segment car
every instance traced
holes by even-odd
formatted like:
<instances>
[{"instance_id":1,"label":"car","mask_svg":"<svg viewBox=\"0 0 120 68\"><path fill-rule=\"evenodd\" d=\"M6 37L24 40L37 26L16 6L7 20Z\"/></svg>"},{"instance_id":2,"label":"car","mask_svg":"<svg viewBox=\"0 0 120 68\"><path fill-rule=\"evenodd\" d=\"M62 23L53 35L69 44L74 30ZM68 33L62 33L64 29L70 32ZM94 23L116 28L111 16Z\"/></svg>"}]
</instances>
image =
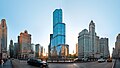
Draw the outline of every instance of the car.
<instances>
[{"instance_id":1,"label":"car","mask_svg":"<svg viewBox=\"0 0 120 68\"><path fill-rule=\"evenodd\" d=\"M108 57L107 62L112 62L112 60L113 59L109 58Z\"/></svg>"},{"instance_id":2,"label":"car","mask_svg":"<svg viewBox=\"0 0 120 68\"><path fill-rule=\"evenodd\" d=\"M81 62L83 60L81 59L75 59L74 62Z\"/></svg>"},{"instance_id":3,"label":"car","mask_svg":"<svg viewBox=\"0 0 120 68\"><path fill-rule=\"evenodd\" d=\"M11 60L14 60L14 58L11 58Z\"/></svg>"},{"instance_id":4,"label":"car","mask_svg":"<svg viewBox=\"0 0 120 68\"><path fill-rule=\"evenodd\" d=\"M88 58L82 58L82 61L87 62L88 60Z\"/></svg>"},{"instance_id":5,"label":"car","mask_svg":"<svg viewBox=\"0 0 120 68\"><path fill-rule=\"evenodd\" d=\"M74 61L78 60L78 58L75 58Z\"/></svg>"},{"instance_id":6,"label":"car","mask_svg":"<svg viewBox=\"0 0 120 68\"><path fill-rule=\"evenodd\" d=\"M105 59L101 58L97 60L99 61L97 62L105 62Z\"/></svg>"},{"instance_id":7,"label":"car","mask_svg":"<svg viewBox=\"0 0 120 68\"><path fill-rule=\"evenodd\" d=\"M44 68L48 68L48 63L39 59L31 58L32 59L28 59L27 63L30 65L37 66L41 68L46 67Z\"/></svg>"}]
</instances>

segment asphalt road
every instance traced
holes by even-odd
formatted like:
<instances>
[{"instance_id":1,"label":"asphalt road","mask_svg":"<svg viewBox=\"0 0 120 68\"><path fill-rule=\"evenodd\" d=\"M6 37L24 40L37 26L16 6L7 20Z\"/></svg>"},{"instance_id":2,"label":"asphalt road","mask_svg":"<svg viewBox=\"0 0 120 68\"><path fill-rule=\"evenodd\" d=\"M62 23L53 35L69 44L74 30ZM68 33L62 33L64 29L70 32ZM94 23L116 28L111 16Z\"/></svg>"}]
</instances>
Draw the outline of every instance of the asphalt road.
<instances>
[{"instance_id":1,"label":"asphalt road","mask_svg":"<svg viewBox=\"0 0 120 68\"><path fill-rule=\"evenodd\" d=\"M49 68L112 68L113 62L108 62L110 63L106 62L101 63L95 62L88 62L84 63L49 63ZM13 68L40 68L38 67L33 66L29 65L28 65L26 61L19 61L19 62L20 63L14 62L20 66L17 66L17 65Z\"/></svg>"},{"instance_id":2,"label":"asphalt road","mask_svg":"<svg viewBox=\"0 0 120 68\"><path fill-rule=\"evenodd\" d=\"M62 63L63 64L55 63L50 63L49 66L51 68L112 68L112 63L105 62L101 63L95 62L89 62L85 63L66 63L68 64L64 63L66 64Z\"/></svg>"}]
</instances>

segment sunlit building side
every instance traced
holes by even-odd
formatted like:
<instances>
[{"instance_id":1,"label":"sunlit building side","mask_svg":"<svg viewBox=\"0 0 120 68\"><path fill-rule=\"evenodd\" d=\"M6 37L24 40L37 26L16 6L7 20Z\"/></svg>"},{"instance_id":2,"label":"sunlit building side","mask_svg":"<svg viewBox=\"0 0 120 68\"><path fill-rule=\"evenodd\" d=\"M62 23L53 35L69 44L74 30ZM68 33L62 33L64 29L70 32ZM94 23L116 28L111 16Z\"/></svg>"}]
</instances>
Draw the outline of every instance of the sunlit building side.
<instances>
[{"instance_id":1,"label":"sunlit building side","mask_svg":"<svg viewBox=\"0 0 120 68\"><path fill-rule=\"evenodd\" d=\"M8 55L7 50L7 27L6 20L4 19L1 20L0 29L0 45L1 43L0 48L0 60L2 59L4 59L2 60L7 59Z\"/></svg>"},{"instance_id":2,"label":"sunlit building side","mask_svg":"<svg viewBox=\"0 0 120 68\"><path fill-rule=\"evenodd\" d=\"M31 34L28 34L27 30L25 30L23 34L23 32L21 32L19 37L18 35L18 39L19 49L19 57L23 59L25 59L29 57L29 53L30 54L32 50L31 49Z\"/></svg>"},{"instance_id":3,"label":"sunlit building side","mask_svg":"<svg viewBox=\"0 0 120 68\"><path fill-rule=\"evenodd\" d=\"M59 58L63 58L62 57L61 51L62 53L61 49L62 51L62 45L65 45L65 23L62 22L62 9L56 9L53 13L53 34L54 35L50 36L50 43L49 48L50 46L49 51L50 49L49 54L50 52L49 56L51 54L52 59L54 57L55 59L55 57Z\"/></svg>"},{"instance_id":4,"label":"sunlit building side","mask_svg":"<svg viewBox=\"0 0 120 68\"><path fill-rule=\"evenodd\" d=\"M78 57L78 42L76 45L76 57Z\"/></svg>"}]
</instances>

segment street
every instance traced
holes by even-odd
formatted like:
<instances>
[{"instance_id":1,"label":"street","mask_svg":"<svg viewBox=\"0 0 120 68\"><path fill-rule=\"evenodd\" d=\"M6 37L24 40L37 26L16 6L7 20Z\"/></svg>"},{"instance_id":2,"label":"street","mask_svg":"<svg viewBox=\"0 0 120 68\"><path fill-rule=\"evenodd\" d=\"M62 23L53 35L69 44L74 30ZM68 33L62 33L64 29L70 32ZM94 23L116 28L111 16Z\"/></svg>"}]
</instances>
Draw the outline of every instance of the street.
<instances>
[{"instance_id":1,"label":"street","mask_svg":"<svg viewBox=\"0 0 120 68\"><path fill-rule=\"evenodd\" d=\"M105 62L101 63L95 62L88 62L84 63L49 63L49 68L112 68L113 62ZM26 61L23 61L19 60L21 61L17 60L13 60L14 68L39 68L39 67L28 65Z\"/></svg>"},{"instance_id":2,"label":"street","mask_svg":"<svg viewBox=\"0 0 120 68\"><path fill-rule=\"evenodd\" d=\"M55 63L50 63L49 66L51 68L112 68L112 63L105 62L101 63L95 62L89 62L85 63L61 63L63 64Z\"/></svg>"}]
</instances>

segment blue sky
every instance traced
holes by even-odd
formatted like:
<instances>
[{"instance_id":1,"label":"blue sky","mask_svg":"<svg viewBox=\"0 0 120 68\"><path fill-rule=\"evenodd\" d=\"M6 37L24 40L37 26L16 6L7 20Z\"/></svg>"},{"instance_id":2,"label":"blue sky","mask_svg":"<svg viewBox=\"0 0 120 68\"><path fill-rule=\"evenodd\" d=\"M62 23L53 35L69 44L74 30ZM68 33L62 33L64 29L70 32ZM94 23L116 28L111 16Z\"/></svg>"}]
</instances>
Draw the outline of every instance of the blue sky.
<instances>
[{"instance_id":1,"label":"blue sky","mask_svg":"<svg viewBox=\"0 0 120 68\"><path fill-rule=\"evenodd\" d=\"M52 32L53 18L53 14L52 14L55 9L60 8L63 10L63 22L66 23L66 43L70 45L70 53L72 53L75 48L75 44L77 43L78 38L78 33L85 28L88 29L90 21L92 20L95 22L96 30L97 35L101 37L108 37L109 39L109 48L111 53L112 51L112 47L114 47L115 43L116 37L120 31L120 1L118 0L78 0L0 0L0 19L4 18L7 20L8 32L8 46L9 44L10 39L13 39L15 43L16 41L17 43L17 36L22 32L25 30L29 30L28 31L32 36L32 43L36 44L38 43L45 47L47 51L47 49L49 42L49 34L53 33Z\"/></svg>"}]
</instances>

